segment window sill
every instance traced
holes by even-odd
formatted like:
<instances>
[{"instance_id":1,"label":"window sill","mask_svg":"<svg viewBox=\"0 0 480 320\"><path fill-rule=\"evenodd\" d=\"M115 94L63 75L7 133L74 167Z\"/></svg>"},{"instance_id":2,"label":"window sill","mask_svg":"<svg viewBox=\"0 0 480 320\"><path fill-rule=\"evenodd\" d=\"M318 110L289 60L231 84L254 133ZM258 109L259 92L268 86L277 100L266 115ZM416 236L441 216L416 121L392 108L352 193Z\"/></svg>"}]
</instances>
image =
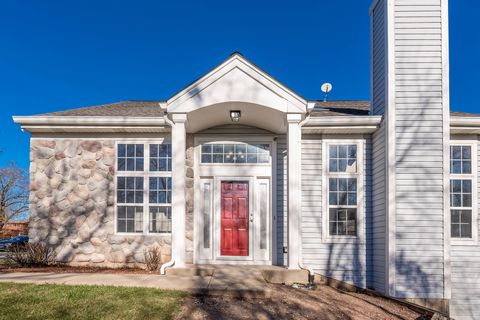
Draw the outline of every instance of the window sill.
<instances>
[{"instance_id":1,"label":"window sill","mask_svg":"<svg viewBox=\"0 0 480 320\"><path fill-rule=\"evenodd\" d=\"M205 163L201 162L200 165L205 166L226 166L224 167L233 166L270 166L271 164L271 162L267 163Z\"/></svg>"},{"instance_id":2,"label":"window sill","mask_svg":"<svg viewBox=\"0 0 480 320\"><path fill-rule=\"evenodd\" d=\"M171 236L171 233L143 233L119 232L115 232L114 235L117 236L126 236L130 237L135 236Z\"/></svg>"},{"instance_id":3,"label":"window sill","mask_svg":"<svg viewBox=\"0 0 480 320\"><path fill-rule=\"evenodd\" d=\"M466 238L465 239L459 238L451 238L451 240L450 242L452 246L476 246L478 245L478 241L476 239L472 239Z\"/></svg>"},{"instance_id":4,"label":"window sill","mask_svg":"<svg viewBox=\"0 0 480 320\"><path fill-rule=\"evenodd\" d=\"M361 238L357 236L331 236L323 238L323 243L342 244L355 244L364 245L366 244L365 239Z\"/></svg>"}]
</instances>

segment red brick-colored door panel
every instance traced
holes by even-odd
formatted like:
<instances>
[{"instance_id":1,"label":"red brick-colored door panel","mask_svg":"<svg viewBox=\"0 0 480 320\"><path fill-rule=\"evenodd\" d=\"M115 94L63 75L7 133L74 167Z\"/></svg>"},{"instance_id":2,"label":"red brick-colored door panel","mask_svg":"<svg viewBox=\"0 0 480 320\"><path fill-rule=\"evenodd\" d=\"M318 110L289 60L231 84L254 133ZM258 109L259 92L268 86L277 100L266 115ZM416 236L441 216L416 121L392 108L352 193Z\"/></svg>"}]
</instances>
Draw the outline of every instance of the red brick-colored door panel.
<instances>
[{"instance_id":1,"label":"red brick-colored door panel","mask_svg":"<svg viewBox=\"0 0 480 320\"><path fill-rule=\"evenodd\" d=\"M221 248L220 252L222 256L249 256L249 210L248 187L248 182L222 182L221 187Z\"/></svg>"}]
</instances>

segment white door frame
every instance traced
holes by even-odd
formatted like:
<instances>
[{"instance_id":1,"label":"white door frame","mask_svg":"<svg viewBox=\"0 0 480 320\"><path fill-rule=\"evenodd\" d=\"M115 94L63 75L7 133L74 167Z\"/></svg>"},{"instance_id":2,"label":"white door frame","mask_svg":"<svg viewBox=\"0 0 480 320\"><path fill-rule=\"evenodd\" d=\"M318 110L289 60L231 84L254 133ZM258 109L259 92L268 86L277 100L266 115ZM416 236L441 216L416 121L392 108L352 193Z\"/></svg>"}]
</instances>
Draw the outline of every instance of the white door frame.
<instances>
[{"instance_id":1,"label":"white door frame","mask_svg":"<svg viewBox=\"0 0 480 320\"><path fill-rule=\"evenodd\" d=\"M214 256L214 260L221 261L252 261L255 241L254 236L254 228L253 217L255 216L254 207L254 177L230 177L214 177L214 216L213 231ZM248 235L249 233L249 243L248 256L222 256L220 251L221 243L221 194L222 196L221 183L225 181L240 182L248 182L249 187L248 188L249 226Z\"/></svg>"},{"instance_id":2,"label":"white door frame","mask_svg":"<svg viewBox=\"0 0 480 320\"><path fill-rule=\"evenodd\" d=\"M276 210L273 197L276 187L275 182L276 172L271 171L276 168L276 148L275 137L271 135L252 136L232 135L197 135L194 139L194 186L195 190L194 203L194 228L193 251L193 262L197 264L239 264L272 265L275 247ZM254 223L249 220L249 257L220 257L220 215L221 181L249 181L249 214L253 215ZM204 165L200 164L200 153L201 143L212 142L227 143L231 142L258 143L266 143L270 144L271 163L267 164L235 165L227 164L220 165L210 164ZM258 219L256 212L258 207L255 187L257 182L268 178L269 189L268 216L268 235L267 240L268 252L268 260L255 260L255 252L256 241L255 236L256 226L254 222ZM213 184L210 197L212 205L210 237L211 241L209 250L203 247L203 185L206 181Z\"/></svg>"}]
</instances>

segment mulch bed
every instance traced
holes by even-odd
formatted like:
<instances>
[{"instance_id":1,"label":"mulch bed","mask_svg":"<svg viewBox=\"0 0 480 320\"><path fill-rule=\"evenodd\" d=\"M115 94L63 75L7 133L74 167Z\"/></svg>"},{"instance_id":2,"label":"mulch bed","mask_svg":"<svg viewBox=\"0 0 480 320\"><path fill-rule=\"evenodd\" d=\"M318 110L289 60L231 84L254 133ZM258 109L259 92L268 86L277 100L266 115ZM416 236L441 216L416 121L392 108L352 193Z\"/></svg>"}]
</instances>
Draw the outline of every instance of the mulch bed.
<instances>
[{"instance_id":1,"label":"mulch bed","mask_svg":"<svg viewBox=\"0 0 480 320\"><path fill-rule=\"evenodd\" d=\"M372 319L393 320L421 320L430 318L390 299L359 293L344 292L325 285L318 285L315 290L296 289L288 286L278 285L269 285L272 290L272 297L264 299L238 299L226 297L185 297L182 313L177 316L177 320L218 320L222 319L235 320L260 319L271 320L281 319L304 320L310 319L327 320L368 320Z\"/></svg>"}]
</instances>

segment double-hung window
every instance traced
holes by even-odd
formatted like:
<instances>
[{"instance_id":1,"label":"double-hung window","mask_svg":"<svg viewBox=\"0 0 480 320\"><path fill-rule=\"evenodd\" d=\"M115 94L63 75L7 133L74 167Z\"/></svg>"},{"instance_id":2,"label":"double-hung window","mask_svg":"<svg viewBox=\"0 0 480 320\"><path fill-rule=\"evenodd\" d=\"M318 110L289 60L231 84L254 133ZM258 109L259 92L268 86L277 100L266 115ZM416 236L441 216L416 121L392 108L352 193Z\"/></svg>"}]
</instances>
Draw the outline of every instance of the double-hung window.
<instances>
[{"instance_id":1,"label":"double-hung window","mask_svg":"<svg viewBox=\"0 0 480 320\"><path fill-rule=\"evenodd\" d=\"M474 160L475 148L475 144L460 144L458 145L452 145L450 149L450 203L451 225L451 236L452 240L457 240L464 241L473 240L476 236L476 213L475 211L477 194L475 185L476 183Z\"/></svg>"},{"instance_id":2,"label":"double-hung window","mask_svg":"<svg viewBox=\"0 0 480 320\"><path fill-rule=\"evenodd\" d=\"M171 144L165 143L142 143L134 142L117 144L117 165L116 188L116 233L171 233L171 202L172 194L171 171L172 163Z\"/></svg>"},{"instance_id":3,"label":"double-hung window","mask_svg":"<svg viewBox=\"0 0 480 320\"><path fill-rule=\"evenodd\" d=\"M325 144L326 150L326 169L327 205L327 233L329 237L356 237L359 232L359 206L360 172L359 157L361 157L359 143L342 143L333 142Z\"/></svg>"}]
</instances>

